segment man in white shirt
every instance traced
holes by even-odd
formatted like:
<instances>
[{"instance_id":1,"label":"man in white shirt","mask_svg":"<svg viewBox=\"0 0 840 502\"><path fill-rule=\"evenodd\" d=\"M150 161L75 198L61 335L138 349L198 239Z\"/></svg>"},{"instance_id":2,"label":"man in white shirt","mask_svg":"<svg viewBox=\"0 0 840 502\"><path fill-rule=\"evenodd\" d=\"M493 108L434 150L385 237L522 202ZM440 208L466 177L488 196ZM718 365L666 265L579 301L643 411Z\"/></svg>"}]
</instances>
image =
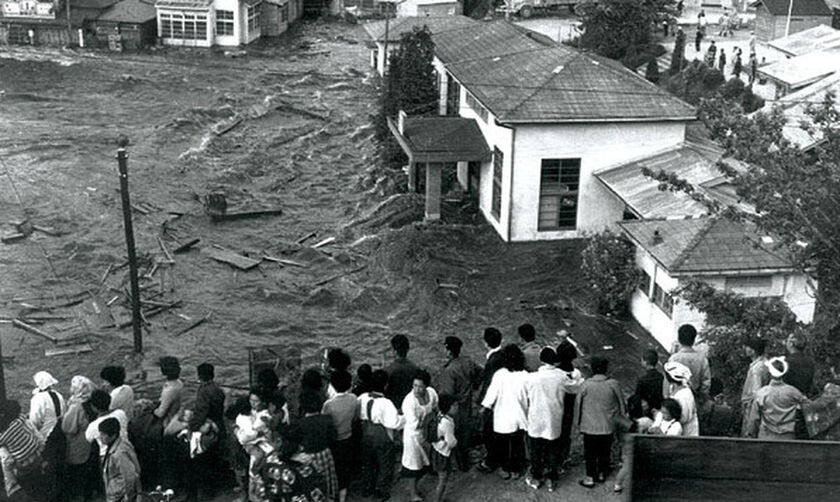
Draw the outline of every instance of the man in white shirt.
<instances>
[{"instance_id":1,"label":"man in white shirt","mask_svg":"<svg viewBox=\"0 0 840 502\"><path fill-rule=\"evenodd\" d=\"M556 367L557 357L554 349L547 347L541 350L539 357L541 364L537 372L529 374L525 384L528 401L528 438L531 457L531 471L525 483L532 488L539 489L543 479L547 477L548 491L552 492L558 479L560 446L559 441L562 432L565 392L565 383L568 379L566 372Z\"/></svg>"},{"instance_id":2,"label":"man in white shirt","mask_svg":"<svg viewBox=\"0 0 840 502\"><path fill-rule=\"evenodd\" d=\"M362 459L362 469L361 476L362 488L366 495L373 494L377 500L387 500L390 496L390 491L394 469L395 447L393 440L396 431L404 427L405 417L399 414L392 401L384 396L384 392L389 379L387 372L383 370L375 370L371 378L371 391L359 396L360 414L362 425L361 451Z\"/></svg>"},{"instance_id":3,"label":"man in white shirt","mask_svg":"<svg viewBox=\"0 0 840 502\"><path fill-rule=\"evenodd\" d=\"M104 456L107 452L108 445L100 435L99 428L99 424L107 418L116 418L120 424L120 436L125 439L129 438L127 429L128 421L126 414L120 409L109 411L111 399L108 393L100 389L96 389L92 393L88 402L94 409L99 416L89 424L85 432L85 438L90 443L97 441L100 451L100 456Z\"/></svg>"},{"instance_id":4,"label":"man in white shirt","mask_svg":"<svg viewBox=\"0 0 840 502\"><path fill-rule=\"evenodd\" d=\"M110 410L120 409L124 411L129 420L133 419L134 409L134 393L132 388L124 383L126 376L124 367L120 366L106 366L101 370L100 375L105 384L106 389L110 392L111 399Z\"/></svg>"}]
</instances>

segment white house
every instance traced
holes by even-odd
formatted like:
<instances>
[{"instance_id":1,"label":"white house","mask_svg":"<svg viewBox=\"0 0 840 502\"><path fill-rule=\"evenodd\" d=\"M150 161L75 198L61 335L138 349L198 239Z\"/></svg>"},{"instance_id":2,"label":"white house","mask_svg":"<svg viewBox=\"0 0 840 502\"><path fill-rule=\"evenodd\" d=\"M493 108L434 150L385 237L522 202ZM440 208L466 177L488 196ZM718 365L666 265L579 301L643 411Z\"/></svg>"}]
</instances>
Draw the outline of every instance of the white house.
<instances>
[{"instance_id":1,"label":"white house","mask_svg":"<svg viewBox=\"0 0 840 502\"><path fill-rule=\"evenodd\" d=\"M771 240L766 237L762 239L751 227L722 218L708 218L624 221L618 225L636 245L636 264L643 273L642 285L632 294L631 312L635 319L668 349L673 346L679 326L686 323L692 324L699 330L705 326L705 315L672 296L672 292L691 279L703 281L718 289L735 292L750 297L779 297L786 303L801 322L809 322L813 319L815 304L813 292L805 276L795 270L782 252L773 249Z\"/></svg>"},{"instance_id":2,"label":"white house","mask_svg":"<svg viewBox=\"0 0 840 502\"><path fill-rule=\"evenodd\" d=\"M387 63L385 53L387 39L387 50L389 54L398 49L402 35L410 32L415 28L419 29L426 26L433 35L448 31L454 31L466 27L478 25L480 22L468 17L460 15L446 16L427 16L401 17L387 20L387 29L385 20L367 22L363 26L370 38L368 45L371 51L371 66L376 69L380 76L384 76Z\"/></svg>"},{"instance_id":3,"label":"white house","mask_svg":"<svg viewBox=\"0 0 840 502\"><path fill-rule=\"evenodd\" d=\"M405 0L397 4L396 13L398 17L421 16L425 17L436 16L453 16L462 14L462 8L461 3L457 0Z\"/></svg>"},{"instance_id":4,"label":"white house","mask_svg":"<svg viewBox=\"0 0 840 502\"><path fill-rule=\"evenodd\" d=\"M684 141L686 123L695 119L695 109L615 62L555 43L550 39L502 20L434 33L436 70L439 76L441 113L474 120L492 154L490 159L480 161L451 157L445 162L456 162L458 179L464 187L477 186L480 210L502 239L508 242L574 238L606 227L621 219L625 206L598 186L592 174L605 167L658 152ZM412 138L400 139L410 159L413 153L405 147Z\"/></svg>"},{"instance_id":5,"label":"white house","mask_svg":"<svg viewBox=\"0 0 840 502\"><path fill-rule=\"evenodd\" d=\"M225 46L237 46L247 44L259 38L261 33L261 0L157 0L155 7L157 12L158 34L164 44L169 45L196 47Z\"/></svg>"}]
</instances>

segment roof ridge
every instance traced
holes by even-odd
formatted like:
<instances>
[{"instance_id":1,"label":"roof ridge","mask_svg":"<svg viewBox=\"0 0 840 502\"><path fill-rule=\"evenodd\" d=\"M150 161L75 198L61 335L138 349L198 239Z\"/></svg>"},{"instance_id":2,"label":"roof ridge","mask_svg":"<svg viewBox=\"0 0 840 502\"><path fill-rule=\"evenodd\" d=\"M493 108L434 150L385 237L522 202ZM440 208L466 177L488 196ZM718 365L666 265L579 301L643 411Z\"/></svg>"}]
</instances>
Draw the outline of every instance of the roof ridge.
<instances>
[{"instance_id":1,"label":"roof ridge","mask_svg":"<svg viewBox=\"0 0 840 502\"><path fill-rule=\"evenodd\" d=\"M675 271L685 262L689 255L700 242L703 237L705 237L714 224L721 218L717 217L711 217L699 231L694 235L686 246L678 255L670 265L669 269Z\"/></svg>"},{"instance_id":2,"label":"roof ridge","mask_svg":"<svg viewBox=\"0 0 840 502\"><path fill-rule=\"evenodd\" d=\"M556 47L549 47L545 46L543 47L538 47L515 52L512 52L504 54L486 55L469 59L463 59L447 63L443 63L445 67L452 65L458 65L464 63L468 63L480 61L486 59L501 58L515 56L527 53L552 49Z\"/></svg>"}]
</instances>

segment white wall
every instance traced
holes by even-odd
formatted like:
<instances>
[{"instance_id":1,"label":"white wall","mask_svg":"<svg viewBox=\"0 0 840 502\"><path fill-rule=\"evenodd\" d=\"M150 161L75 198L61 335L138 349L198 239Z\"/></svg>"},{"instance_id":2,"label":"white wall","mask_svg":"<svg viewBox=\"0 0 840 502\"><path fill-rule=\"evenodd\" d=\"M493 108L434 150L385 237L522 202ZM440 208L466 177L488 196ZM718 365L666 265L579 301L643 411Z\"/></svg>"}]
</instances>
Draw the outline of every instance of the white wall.
<instances>
[{"instance_id":1,"label":"white wall","mask_svg":"<svg viewBox=\"0 0 840 502\"><path fill-rule=\"evenodd\" d=\"M239 0L214 0L212 13L214 18L211 24L213 29L214 41L214 45L225 46L237 46L243 38L244 25L242 21L242 11ZM232 11L234 16L233 22L234 32L232 36L222 35L216 35L215 28L215 10Z\"/></svg>"},{"instance_id":2,"label":"white wall","mask_svg":"<svg viewBox=\"0 0 840 502\"><path fill-rule=\"evenodd\" d=\"M372 64L376 69L380 76L384 77L386 61L383 42L376 42L376 49L371 49L371 56ZM388 45L388 53L391 54L399 48L399 42L391 41ZM375 58L375 66L373 63Z\"/></svg>"},{"instance_id":3,"label":"white wall","mask_svg":"<svg viewBox=\"0 0 840 502\"><path fill-rule=\"evenodd\" d=\"M592 175L595 171L655 153L684 141L685 122L641 122L637 123L609 123L516 125L514 171L513 216L511 241L547 240L580 237L583 232L598 231L622 219L624 205L603 188ZM581 158L577 231L537 231L538 225L541 159L554 159L559 158Z\"/></svg>"}]
</instances>

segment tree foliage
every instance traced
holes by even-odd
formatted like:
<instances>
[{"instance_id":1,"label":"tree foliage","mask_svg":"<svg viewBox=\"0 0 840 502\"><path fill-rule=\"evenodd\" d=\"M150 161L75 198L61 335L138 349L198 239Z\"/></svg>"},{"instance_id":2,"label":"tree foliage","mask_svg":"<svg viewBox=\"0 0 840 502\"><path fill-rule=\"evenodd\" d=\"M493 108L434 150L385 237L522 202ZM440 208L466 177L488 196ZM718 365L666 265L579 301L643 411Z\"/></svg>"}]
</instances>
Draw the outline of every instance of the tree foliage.
<instances>
[{"instance_id":1,"label":"tree foliage","mask_svg":"<svg viewBox=\"0 0 840 502\"><path fill-rule=\"evenodd\" d=\"M645 78L649 81L653 83L657 83L659 81L660 77L657 58L651 56L646 67Z\"/></svg>"},{"instance_id":2,"label":"tree foliage","mask_svg":"<svg viewBox=\"0 0 840 502\"><path fill-rule=\"evenodd\" d=\"M739 110L748 113L758 110L764 106L764 100L752 92L740 79L733 78L726 82L724 75L717 69L709 67L703 61L695 60L686 64L681 72L670 75L664 82L664 86L669 92L694 105L698 105L705 99L713 100L720 98L717 102L720 106L728 107L737 106Z\"/></svg>"},{"instance_id":3,"label":"tree foliage","mask_svg":"<svg viewBox=\"0 0 840 502\"><path fill-rule=\"evenodd\" d=\"M627 313L631 294L640 282L641 276L635 264L635 247L627 238L612 231L608 230L587 237L587 242L582 254L582 273L597 297L597 310L603 314L609 314L623 315Z\"/></svg>"},{"instance_id":4,"label":"tree foliage","mask_svg":"<svg viewBox=\"0 0 840 502\"><path fill-rule=\"evenodd\" d=\"M580 19L583 32L580 39L581 46L588 48L603 56L621 61L630 53L647 53L653 41L653 30L665 21L672 22L676 13L676 3L672 0L586 0L576 5L575 10ZM644 64L648 59L644 56L639 64Z\"/></svg>"},{"instance_id":5,"label":"tree foliage","mask_svg":"<svg viewBox=\"0 0 840 502\"><path fill-rule=\"evenodd\" d=\"M679 73L684 68L686 64L684 55L685 51L686 36L682 29L678 29L675 38L675 44L668 73L671 75Z\"/></svg>"},{"instance_id":6,"label":"tree foliage","mask_svg":"<svg viewBox=\"0 0 840 502\"><path fill-rule=\"evenodd\" d=\"M379 143L381 160L387 165L398 167L404 163L404 155L389 129L387 123L387 118L395 118L400 109L411 115L431 115L437 111L438 101L438 92L436 86L436 75L432 63L434 52L434 44L431 38L431 34L427 26L416 28L411 32L403 34L398 49L390 54L384 81L380 87L380 107L375 123L376 137Z\"/></svg>"}]
</instances>

